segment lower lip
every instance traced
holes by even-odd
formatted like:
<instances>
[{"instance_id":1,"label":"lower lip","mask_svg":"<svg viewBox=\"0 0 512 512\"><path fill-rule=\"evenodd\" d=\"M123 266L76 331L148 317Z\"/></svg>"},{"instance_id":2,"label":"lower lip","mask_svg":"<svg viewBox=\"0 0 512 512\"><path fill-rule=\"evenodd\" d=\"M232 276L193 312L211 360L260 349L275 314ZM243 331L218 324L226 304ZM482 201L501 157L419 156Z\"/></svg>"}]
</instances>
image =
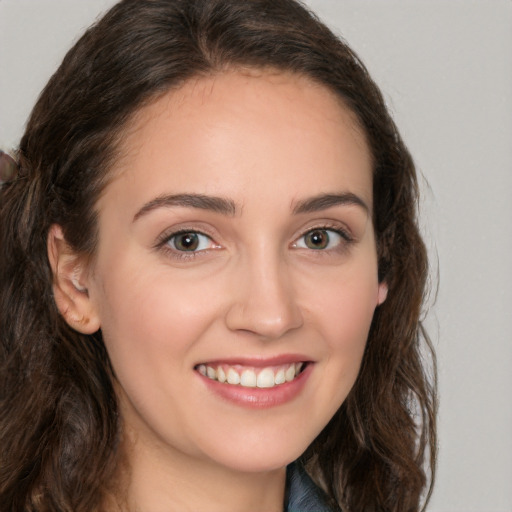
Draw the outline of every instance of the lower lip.
<instances>
[{"instance_id":1,"label":"lower lip","mask_svg":"<svg viewBox=\"0 0 512 512\"><path fill-rule=\"evenodd\" d=\"M304 369L293 381L278 385L271 388L254 388L228 384L219 382L197 373L209 390L219 396L223 399L243 407L261 409L276 407L291 401L298 396L304 387L307 380L312 371L313 363L308 363Z\"/></svg>"}]
</instances>

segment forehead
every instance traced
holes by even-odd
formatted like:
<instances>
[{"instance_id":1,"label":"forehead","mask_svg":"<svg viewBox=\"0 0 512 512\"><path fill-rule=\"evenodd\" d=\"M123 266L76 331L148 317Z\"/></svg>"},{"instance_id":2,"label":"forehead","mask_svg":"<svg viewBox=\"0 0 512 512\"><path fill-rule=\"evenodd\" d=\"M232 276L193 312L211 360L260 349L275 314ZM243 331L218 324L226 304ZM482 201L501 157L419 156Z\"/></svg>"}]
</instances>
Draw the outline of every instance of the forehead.
<instances>
[{"instance_id":1,"label":"forehead","mask_svg":"<svg viewBox=\"0 0 512 512\"><path fill-rule=\"evenodd\" d=\"M113 169L113 185L119 181L142 185L148 195L157 196L166 186L181 192L230 195L241 190L230 190L230 184L239 185L246 191L264 191L265 187L293 186L298 196L313 186L319 189L343 188L342 176L352 174L350 186L371 206L371 159L365 136L355 115L327 88L301 76L283 72L245 70L192 79L177 89L170 91L136 113L127 128L119 148L120 157ZM320 193L331 190L315 190Z\"/></svg>"}]
</instances>

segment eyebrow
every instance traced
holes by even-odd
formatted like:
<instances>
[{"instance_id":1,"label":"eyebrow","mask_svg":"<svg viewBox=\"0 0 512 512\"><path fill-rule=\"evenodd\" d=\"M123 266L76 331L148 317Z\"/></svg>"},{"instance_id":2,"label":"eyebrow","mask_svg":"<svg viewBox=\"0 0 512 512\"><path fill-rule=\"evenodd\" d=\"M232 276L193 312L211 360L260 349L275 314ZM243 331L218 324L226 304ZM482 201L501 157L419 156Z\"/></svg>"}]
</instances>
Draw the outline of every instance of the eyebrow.
<instances>
[{"instance_id":1,"label":"eyebrow","mask_svg":"<svg viewBox=\"0 0 512 512\"><path fill-rule=\"evenodd\" d=\"M166 195L160 196L146 203L134 216L133 222L152 211L159 208L168 208L176 206L180 207L193 208L211 211L225 215L233 216L237 213L238 209L235 203L231 200L224 198L199 194L176 194L174 195Z\"/></svg>"},{"instance_id":2,"label":"eyebrow","mask_svg":"<svg viewBox=\"0 0 512 512\"><path fill-rule=\"evenodd\" d=\"M196 194L175 194L160 196L146 203L134 216L133 222L152 211L161 208L181 207L202 209L230 216L235 216L240 209L236 205L234 201L226 198ZM339 194L323 194L302 200L298 201L293 208L293 214L300 214L317 212L333 207L341 205L355 205L359 206L368 213L370 210L366 203L358 196L352 193L341 193Z\"/></svg>"},{"instance_id":3,"label":"eyebrow","mask_svg":"<svg viewBox=\"0 0 512 512\"><path fill-rule=\"evenodd\" d=\"M349 192L336 194L323 194L302 200L298 201L293 208L293 213L296 214L311 213L321 211L333 207L341 205L355 205L361 207L367 213L371 212L369 206L358 196Z\"/></svg>"}]
</instances>

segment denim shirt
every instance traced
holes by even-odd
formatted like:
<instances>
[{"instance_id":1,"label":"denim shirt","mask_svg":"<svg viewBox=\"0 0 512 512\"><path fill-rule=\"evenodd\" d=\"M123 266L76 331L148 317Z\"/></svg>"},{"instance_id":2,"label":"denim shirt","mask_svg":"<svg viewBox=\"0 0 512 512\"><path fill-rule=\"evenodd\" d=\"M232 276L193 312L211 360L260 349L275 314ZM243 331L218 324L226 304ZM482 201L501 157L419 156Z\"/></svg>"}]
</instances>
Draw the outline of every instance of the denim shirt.
<instances>
[{"instance_id":1,"label":"denim shirt","mask_svg":"<svg viewBox=\"0 0 512 512\"><path fill-rule=\"evenodd\" d=\"M287 502L285 506L284 512L342 512L338 508L332 509L328 504L324 493L310 478L300 464L294 463L287 467Z\"/></svg>"}]
</instances>

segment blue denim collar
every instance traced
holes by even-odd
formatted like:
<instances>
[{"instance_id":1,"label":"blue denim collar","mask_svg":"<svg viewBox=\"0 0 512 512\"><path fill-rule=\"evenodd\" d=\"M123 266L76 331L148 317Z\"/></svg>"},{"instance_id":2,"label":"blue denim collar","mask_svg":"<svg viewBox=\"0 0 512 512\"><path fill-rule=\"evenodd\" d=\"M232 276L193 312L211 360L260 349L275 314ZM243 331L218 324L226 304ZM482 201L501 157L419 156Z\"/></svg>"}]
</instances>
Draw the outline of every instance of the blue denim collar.
<instances>
[{"instance_id":1,"label":"blue denim collar","mask_svg":"<svg viewBox=\"0 0 512 512\"><path fill-rule=\"evenodd\" d=\"M287 471L287 498L284 512L340 512L339 509L333 509L328 505L326 495L311 479L300 464L296 462L288 466Z\"/></svg>"}]
</instances>

